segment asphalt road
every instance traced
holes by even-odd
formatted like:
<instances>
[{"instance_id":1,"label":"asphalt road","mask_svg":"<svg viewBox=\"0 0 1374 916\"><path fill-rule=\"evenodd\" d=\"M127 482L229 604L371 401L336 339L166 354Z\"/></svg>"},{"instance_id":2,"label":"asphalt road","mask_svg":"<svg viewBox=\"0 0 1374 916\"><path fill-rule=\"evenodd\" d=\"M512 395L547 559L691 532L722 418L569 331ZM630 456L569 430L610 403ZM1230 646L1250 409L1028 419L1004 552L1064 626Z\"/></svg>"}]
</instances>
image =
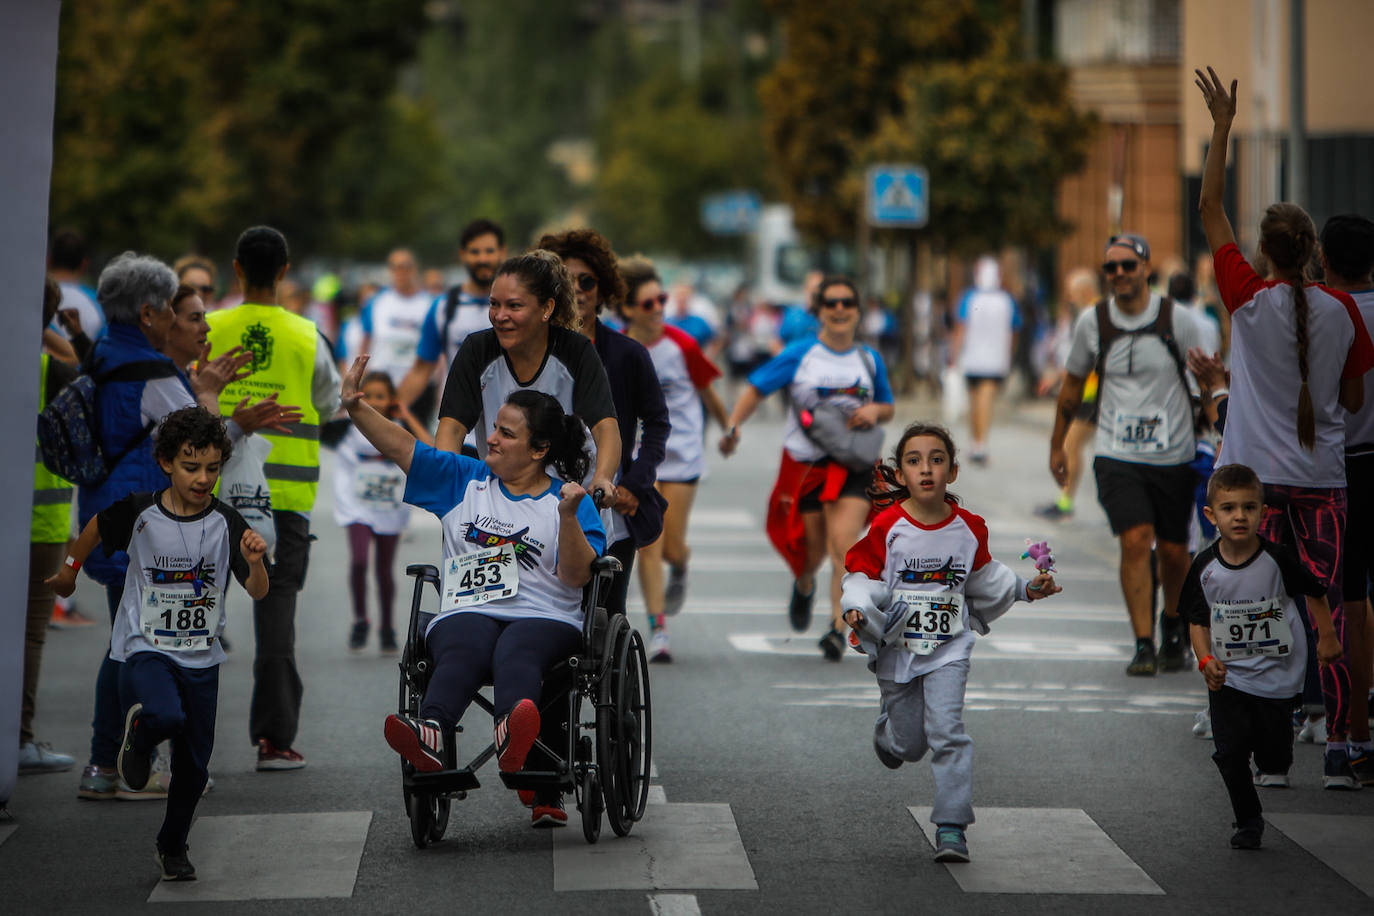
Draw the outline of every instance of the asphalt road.
<instances>
[{"instance_id":1,"label":"asphalt road","mask_svg":"<svg viewBox=\"0 0 1374 916\"><path fill-rule=\"evenodd\" d=\"M965 717L977 751L970 866L936 865L924 823L910 809L930 806L933 785L925 762L889 772L874 757L869 743L878 690L859 655L827 663L816 648L822 616L804 636L790 633L784 612L791 578L763 538L760 521L776 464L781 423L772 410L747 426L741 452L727 462L714 455L693 516L689 600L670 624L674 662L652 668L656 786L646 817L625 840L604 829L599 845L586 846L576 826L553 834L528 829L528 814L495 779L455 806L446 839L422 852L411 844L395 757L382 740L381 723L397 697L396 661L371 647L356 656L345 649L349 618L345 547L322 486L309 579L298 613L298 658L306 689L298 747L310 764L296 773L256 773L246 727L252 656L251 622L241 592L229 608L234 650L222 671L213 789L202 803L189 845L202 880L173 888L159 885L151 849L163 807L157 802L77 801L78 771L22 778L0 833L0 899L5 913L120 912L161 901L221 912L363 913L465 910L590 913L909 912L927 907L973 913L1167 913L1207 906L1260 914L1323 906L1353 912L1374 910L1374 792L1346 794L1321 790L1319 748L1298 744L1291 790L1262 790L1269 826L1261 852L1232 852L1229 806L1207 742L1191 735L1192 716L1205 702L1201 677L1193 670L1141 680L1123 675L1132 642L1116 584L1115 547L1087 480L1074 521L1050 526L1029 512L1053 494L1045 463L1048 415L1042 406L1013 417L1004 406L989 468L963 467L954 489L989 522L994 555L1025 573L1031 562L1018 559L1026 538L1053 542L1065 593L1047 602L1016 606L975 650ZM109 631L98 626L49 633L37 722L39 738L85 758L95 669ZM438 524L417 514L397 565L438 557ZM77 595L87 613L103 612L103 596L86 580ZM919 404L903 404L898 421L926 413ZM489 722L472 727L483 742Z\"/></svg>"}]
</instances>

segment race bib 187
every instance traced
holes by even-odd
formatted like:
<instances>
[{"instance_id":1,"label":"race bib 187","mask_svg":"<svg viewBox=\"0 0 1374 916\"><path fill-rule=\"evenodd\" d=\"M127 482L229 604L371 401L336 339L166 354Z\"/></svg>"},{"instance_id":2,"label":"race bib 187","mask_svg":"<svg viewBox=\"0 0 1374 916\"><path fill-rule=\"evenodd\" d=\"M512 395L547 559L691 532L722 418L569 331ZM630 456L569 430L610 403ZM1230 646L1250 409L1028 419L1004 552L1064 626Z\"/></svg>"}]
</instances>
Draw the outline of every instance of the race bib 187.
<instances>
[{"instance_id":1,"label":"race bib 187","mask_svg":"<svg viewBox=\"0 0 1374 916\"><path fill-rule=\"evenodd\" d=\"M1230 604L1214 604L1212 608L1211 633L1214 654L1223 661L1260 655L1287 657L1294 649L1292 629L1285 613L1286 602L1281 598L1274 598L1267 601Z\"/></svg>"},{"instance_id":2,"label":"race bib 187","mask_svg":"<svg viewBox=\"0 0 1374 916\"><path fill-rule=\"evenodd\" d=\"M514 544L508 543L489 549L452 556L445 561L443 580L443 593L440 609L441 613L480 605L517 594L519 586L519 567L515 557Z\"/></svg>"},{"instance_id":3,"label":"race bib 187","mask_svg":"<svg viewBox=\"0 0 1374 916\"><path fill-rule=\"evenodd\" d=\"M142 636L157 649L176 652L205 649L211 645L219 629L221 612L220 605L221 592L217 589L207 587L199 597L191 588L171 589L148 587L145 591L140 615Z\"/></svg>"},{"instance_id":4,"label":"race bib 187","mask_svg":"<svg viewBox=\"0 0 1374 916\"><path fill-rule=\"evenodd\" d=\"M906 619L901 634L902 644L907 650L919 655L929 655L963 632L962 614L963 594L948 592L927 592L898 589L895 595L898 607L904 606L903 615Z\"/></svg>"},{"instance_id":5,"label":"race bib 187","mask_svg":"<svg viewBox=\"0 0 1374 916\"><path fill-rule=\"evenodd\" d=\"M1169 445L1169 426L1167 417L1163 414L1136 414L1118 410L1115 414L1112 445L1114 451L1130 454L1147 454L1165 451Z\"/></svg>"}]
</instances>

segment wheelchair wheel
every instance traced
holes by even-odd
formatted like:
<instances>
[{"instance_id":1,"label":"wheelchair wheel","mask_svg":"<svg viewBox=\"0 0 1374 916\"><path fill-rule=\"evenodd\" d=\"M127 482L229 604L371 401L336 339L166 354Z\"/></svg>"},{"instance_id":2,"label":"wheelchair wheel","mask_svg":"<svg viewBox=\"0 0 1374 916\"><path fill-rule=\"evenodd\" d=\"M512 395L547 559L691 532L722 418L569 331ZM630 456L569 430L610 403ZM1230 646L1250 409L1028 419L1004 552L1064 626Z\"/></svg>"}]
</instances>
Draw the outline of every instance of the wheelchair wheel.
<instances>
[{"instance_id":1,"label":"wheelchair wheel","mask_svg":"<svg viewBox=\"0 0 1374 916\"><path fill-rule=\"evenodd\" d=\"M409 801L408 812L410 821L412 837L415 846L420 849L426 848L431 841L431 835L434 824L434 818L433 797L424 792L411 792Z\"/></svg>"},{"instance_id":2,"label":"wheelchair wheel","mask_svg":"<svg viewBox=\"0 0 1374 916\"><path fill-rule=\"evenodd\" d=\"M451 807L451 800L449 796L431 796L431 821L429 835L431 841L436 842L442 840L449 822Z\"/></svg>"},{"instance_id":3,"label":"wheelchair wheel","mask_svg":"<svg viewBox=\"0 0 1374 916\"><path fill-rule=\"evenodd\" d=\"M599 838L601 826L601 817L603 808L602 791L594 767L587 767L582 778L580 805L583 835L589 844L595 844Z\"/></svg>"},{"instance_id":4,"label":"wheelchair wheel","mask_svg":"<svg viewBox=\"0 0 1374 916\"><path fill-rule=\"evenodd\" d=\"M650 695L647 661L641 636L627 624L621 632L611 659L612 666L602 684L602 702L599 706L597 720L598 759L608 819L617 836L627 836L634 823L642 818L647 801L651 760L652 729Z\"/></svg>"}]
</instances>

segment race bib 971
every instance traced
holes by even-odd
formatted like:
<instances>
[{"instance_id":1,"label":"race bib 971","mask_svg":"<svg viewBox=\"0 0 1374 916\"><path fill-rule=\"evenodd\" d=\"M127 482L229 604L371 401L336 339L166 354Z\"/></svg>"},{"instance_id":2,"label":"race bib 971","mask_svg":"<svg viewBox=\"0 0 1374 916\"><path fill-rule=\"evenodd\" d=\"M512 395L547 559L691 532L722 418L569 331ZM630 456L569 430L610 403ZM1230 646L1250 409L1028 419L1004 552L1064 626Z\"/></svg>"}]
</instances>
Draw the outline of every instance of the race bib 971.
<instances>
[{"instance_id":1,"label":"race bib 971","mask_svg":"<svg viewBox=\"0 0 1374 916\"><path fill-rule=\"evenodd\" d=\"M963 632L962 614L963 594L949 592L927 592L899 589L895 592L896 600L895 608L905 608L901 612L905 618L901 634L902 644L907 650L919 655L929 655Z\"/></svg>"},{"instance_id":2,"label":"race bib 971","mask_svg":"<svg viewBox=\"0 0 1374 916\"><path fill-rule=\"evenodd\" d=\"M452 556L445 561L443 579L443 592L440 609L441 613L480 605L517 594L519 586L519 566L515 559L514 544L507 543L489 549Z\"/></svg>"},{"instance_id":3,"label":"race bib 971","mask_svg":"<svg viewBox=\"0 0 1374 916\"><path fill-rule=\"evenodd\" d=\"M147 587L140 611L141 634L157 649L176 652L205 649L211 645L219 629L221 612L220 605L221 592L217 589L207 587L199 597L191 588L171 589Z\"/></svg>"},{"instance_id":4,"label":"race bib 971","mask_svg":"<svg viewBox=\"0 0 1374 916\"><path fill-rule=\"evenodd\" d=\"M1281 598L1274 598L1267 601L1213 605L1210 629L1214 654L1223 661L1260 655L1285 657L1291 654L1294 647L1291 626L1285 614L1285 601Z\"/></svg>"}]
</instances>

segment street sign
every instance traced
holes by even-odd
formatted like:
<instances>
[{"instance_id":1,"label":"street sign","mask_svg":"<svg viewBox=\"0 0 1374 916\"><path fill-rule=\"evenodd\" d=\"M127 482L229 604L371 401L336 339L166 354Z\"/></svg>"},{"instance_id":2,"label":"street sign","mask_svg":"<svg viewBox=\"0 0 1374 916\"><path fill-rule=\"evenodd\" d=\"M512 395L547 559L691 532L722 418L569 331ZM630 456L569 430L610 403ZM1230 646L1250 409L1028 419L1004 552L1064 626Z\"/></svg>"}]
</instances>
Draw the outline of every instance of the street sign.
<instances>
[{"instance_id":1,"label":"street sign","mask_svg":"<svg viewBox=\"0 0 1374 916\"><path fill-rule=\"evenodd\" d=\"M871 165L866 174L868 224L880 228L919 228L926 225L928 218L928 178L925 168L910 164Z\"/></svg>"},{"instance_id":2,"label":"street sign","mask_svg":"<svg viewBox=\"0 0 1374 916\"><path fill-rule=\"evenodd\" d=\"M750 233L756 228L762 207L761 197L755 192L750 190L735 190L703 196L701 207L701 219L703 227L709 232L716 235L740 235Z\"/></svg>"}]
</instances>

